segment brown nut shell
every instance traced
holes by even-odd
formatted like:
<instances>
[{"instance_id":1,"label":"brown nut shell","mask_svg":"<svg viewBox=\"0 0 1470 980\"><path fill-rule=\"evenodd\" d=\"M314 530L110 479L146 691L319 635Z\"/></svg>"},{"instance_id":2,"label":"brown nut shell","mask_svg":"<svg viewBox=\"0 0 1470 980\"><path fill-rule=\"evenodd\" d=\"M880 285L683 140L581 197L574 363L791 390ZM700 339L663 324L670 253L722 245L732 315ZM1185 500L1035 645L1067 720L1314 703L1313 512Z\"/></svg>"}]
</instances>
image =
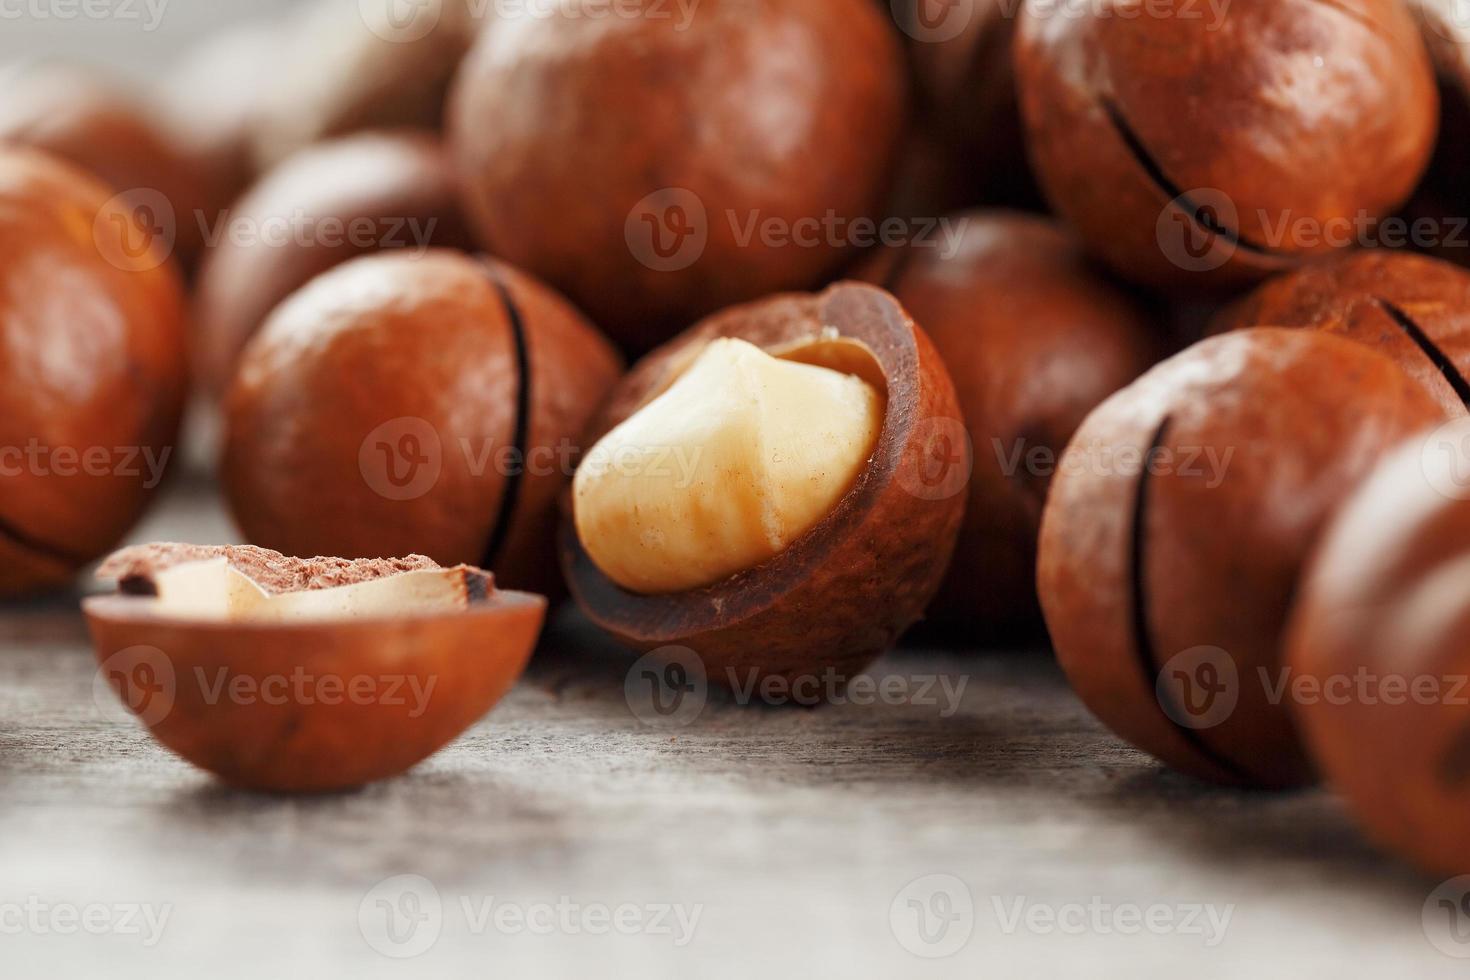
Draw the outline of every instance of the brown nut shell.
<instances>
[{"instance_id":1,"label":"brown nut shell","mask_svg":"<svg viewBox=\"0 0 1470 980\"><path fill-rule=\"evenodd\" d=\"M446 565L483 564L508 586L553 590L557 580L553 548L557 496L571 472L582 430L621 371L617 356L591 325L545 286L507 265L443 250L419 256L395 251L356 259L316 279L282 305L247 349L225 404L227 434L222 477L235 517L250 541L288 553L362 557L421 552Z\"/></svg>"},{"instance_id":2,"label":"brown nut shell","mask_svg":"<svg viewBox=\"0 0 1470 980\"><path fill-rule=\"evenodd\" d=\"M970 194L955 207L983 201L1021 207L1039 203L1039 194L1027 160L1012 54L1020 5L1009 0L956 0L937 7L925 0L893 0L888 4L905 36L916 85L921 126L942 145L958 179Z\"/></svg>"},{"instance_id":3,"label":"brown nut shell","mask_svg":"<svg viewBox=\"0 0 1470 980\"><path fill-rule=\"evenodd\" d=\"M1470 369L1470 273L1449 263L1408 253L1373 250L1313 263L1287 275L1276 277L1222 312L1213 322L1213 330L1226 330L1259 325L1312 328L1362 342L1390 356L1438 399L1448 415L1461 414L1470 402L1470 385L1465 378Z\"/></svg>"},{"instance_id":4,"label":"brown nut shell","mask_svg":"<svg viewBox=\"0 0 1470 980\"><path fill-rule=\"evenodd\" d=\"M791 680L829 669L846 679L864 668L922 615L948 566L964 509L963 468L951 459L964 435L953 385L934 346L891 295L871 286L843 282L818 295L784 295L727 310L704 321L638 363L614 394L593 432L606 433L668 384L702 345L715 338L736 337L768 350L815 337L826 327L869 348L886 383L888 407L870 464L828 517L774 558L711 587L670 595L635 595L615 585L590 560L570 519L564 520L561 536L562 562L573 595L589 618L630 646L647 650L675 644L695 651L712 681L729 685L747 674Z\"/></svg>"},{"instance_id":5,"label":"brown nut shell","mask_svg":"<svg viewBox=\"0 0 1470 980\"><path fill-rule=\"evenodd\" d=\"M496 590L465 607L399 617L303 622L206 621L175 618L130 595L91 597L82 603L102 674L163 746L236 787L269 792L306 793L347 789L399 775L458 737L500 701L523 671L539 634L547 602L540 596ZM306 575L304 584L276 592L329 586Z\"/></svg>"},{"instance_id":6,"label":"brown nut shell","mask_svg":"<svg viewBox=\"0 0 1470 980\"><path fill-rule=\"evenodd\" d=\"M208 389L218 393L228 386L242 348L280 302L316 276L356 256L380 250L462 246L468 241L456 200L452 171L439 141L429 133L403 132L362 134L312 148L271 171L233 207L201 269L193 313L198 337L197 372Z\"/></svg>"},{"instance_id":7,"label":"brown nut shell","mask_svg":"<svg viewBox=\"0 0 1470 980\"><path fill-rule=\"evenodd\" d=\"M81 567L107 551L130 529L151 499L172 453L185 396L183 300L178 273L156 244L127 238L127 207L115 201L111 189L59 159L32 150L0 149L0 350L0 447L4 447L4 470L0 484L0 596L62 586Z\"/></svg>"},{"instance_id":8,"label":"brown nut shell","mask_svg":"<svg viewBox=\"0 0 1470 980\"><path fill-rule=\"evenodd\" d=\"M318 0L285 25L271 76L261 88L255 133L255 159L260 168L270 168L315 143L367 130L400 127L439 130L449 86L481 23L473 12L490 8L472 0L438 0L405 8L384 4Z\"/></svg>"},{"instance_id":9,"label":"brown nut shell","mask_svg":"<svg viewBox=\"0 0 1470 980\"><path fill-rule=\"evenodd\" d=\"M1435 874L1456 875L1470 873L1470 710L1466 706L1470 660L1465 638L1470 627L1470 595L1464 586L1470 545L1470 501L1466 494L1463 446L1436 446L1437 437L1410 439L1386 460L1343 508L1318 549L1304 577L1289 633L1289 666L1294 672L1291 703L1326 780L1344 796L1357 819L1378 842Z\"/></svg>"},{"instance_id":10,"label":"brown nut shell","mask_svg":"<svg viewBox=\"0 0 1470 980\"><path fill-rule=\"evenodd\" d=\"M259 176L253 145L261 108L262 93L274 67L273 62L283 39L283 26L272 21L249 21L204 39L160 80L160 97L179 146L204 189L204 209L211 226Z\"/></svg>"},{"instance_id":11,"label":"brown nut shell","mask_svg":"<svg viewBox=\"0 0 1470 980\"><path fill-rule=\"evenodd\" d=\"M869 0L704 0L684 20L655 0L637 0L621 17L590 17L567 7L550 16L501 21L482 35L454 84L446 125L472 219L487 250L545 279L583 308L624 347L646 352L706 313L781 290L813 288L832 276L852 254L820 225L830 215L842 222L875 215L884 202L903 127L907 83L896 33ZM762 227L817 236L781 244Z\"/></svg>"},{"instance_id":12,"label":"brown nut shell","mask_svg":"<svg viewBox=\"0 0 1470 980\"><path fill-rule=\"evenodd\" d=\"M1282 634L1302 566L1331 513L1390 446L1444 416L1431 397L1388 358L1359 344L1316 332L1260 328L1213 337L1164 362L1099 407L1080 428L1060 465L1043 518L1038 563L1038 591L1058 657L1078 695L1118 735L1183 772L1225 783L1286 787L1312 779L1312 768L1300 744L1287 706L1272 695L1283 661Z\"/></svg>"},{"instance_id":13,"label":"brown nut shell","mask_svg":"<svg viewBox=\"0 0 1470 980\"><path fill-rule=\"evenodd\" d=\"M1467 237L1466 216L1470 214L1470 195L1466 189L1464 174L1470 170L1470 24L1456 0L1405 0L1415 15L1435 69L1440 95L1439 139L1429 167L1409 204L1404 209L1399 239L1386 236L1379 244L1391 248L1410 247L1461 266L1470 266L1470 241Z\"/></svg>"},{"instance_id":14,"label":"brown nut shell","mask_svg":"<svg viewBox=\"0 0 1470 980\"><path fill-rule=\"evenodd\" d=\"M115 192L128 195L136 211L129 216L129 226L142 228L176 253L182 265L188 268L202 251L205 236L200 223L210 202L208 191L160 105L155 107L114 79L95 75L81 68L55 64L35 67L10 80L0 103L0 143L27 146L53 154L93 174Z\"/></svg>"},{"instance_id":15,"label":"brown nut shell","mask_svg":"<svg viewBox=\"0 0 1470 980\"><path fill-rule=\"evenodd\" d=\"M886 285L933 340L953 378L974 450L975 467L968 486L969 502L953 565L929 616L944 623L972 625L998 637L1033 631L1041 624L1035 589L1035 554L1042 509L1057 459L1086 415L1109 395L1131 382L1164 355L1161 330L1131 297L1097 273L1071 234L1050 219L1007 212L968 212L950 218L963 230L951 255L948 242L906 250Z\"/></svg>"},{"instance_id":16,"label":"brown nut shell","mask_svg":"<svg viewBox=\"0 0 1470 980\"><path fill-rule=\"evenodd\" d=\"M1432 68L1414 20L1399 0L1236 0L1214 16L1149 15L1118 0L1079 9L1067 4L1030 4L1023 11L1015 55L1030 154L1047 197L1098 254L1127 276L1152 285L1236 286L1331 248L1337 234L1361 219L1384 218L1407 199L1427 165L1435 140L1438 109Z\"/></svg>"}]
</instances>

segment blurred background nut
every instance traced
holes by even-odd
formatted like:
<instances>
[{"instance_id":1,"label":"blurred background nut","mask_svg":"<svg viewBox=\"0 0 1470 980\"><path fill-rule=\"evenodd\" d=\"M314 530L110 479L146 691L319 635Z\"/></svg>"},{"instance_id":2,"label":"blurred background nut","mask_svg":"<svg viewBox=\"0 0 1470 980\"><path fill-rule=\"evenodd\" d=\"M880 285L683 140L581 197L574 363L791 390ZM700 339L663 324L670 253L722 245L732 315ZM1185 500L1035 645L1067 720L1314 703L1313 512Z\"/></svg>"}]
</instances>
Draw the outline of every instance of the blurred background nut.
<instances>
[{"instance_id":1,"label":"blurred background nut","mask_svg":"<svg viewBox=\"0 0 1470 980\"><path fill-rule=\"evenodd\" d=\"M1464 585L1470 573L1470 500L1443 495L1434 483L1441 477L1467 485L1466 455L1462 444L1445 453L1422 436L1411 439L1381 465L1344 507L1308 566L1292 620L1289 665L1299 676L1293 705L1325 778L1344 795L1357 819L1380 844L1437 874L1463 874L1470 865L1470 650L1464 641L1470 626L1470 605Z\"/></svg>"},{"instance_id":2,"label":"blurred background nut","mask_svg":"<svg viewBox=\"0 0 1470 980\"><path fill-rule=\"evenodd\" d=\"M1086 258L1071 233L1050 219L998 211L975 211L951 217L960 235L897 251L886 285L927 331L949 368L974 448L974 470L968 485L968 507L953 565L928 618L964 628L972 640L1012 639L1039 631L1041 613L1035 597L1035 551L1042 510L1056 461L1085 416L1102 400L1137 377L1165 353L1161 329L1133 297L1107 280Z\"/></svg>"},{"instance_id":3,"label":"blurred background nut","mask_svg":"<svg viewBox=\"0 0 1470 980\"><path fill-rule=\"evenodd\" d=\"M42 63L16 69L7 76L4 99L0 99L0 144L22 145L41 149L92 173L116 192L136 194L137 204L148 211L150 221L175 250L182 265L189 269L202 248L205 236L201 223L208 203L206 188L162 107L119 80L83 67L53 63Z\"/></svg>"},{"instance_id":4,"label":"blurred background nut","mask_svg":"<svg viewBox=\"0 0 1470 980\"><path fill-rule=\"evenodd\" d=\"M106 552L131 528L149 501L171 455L184 400L185 372L183 301L177 270L150 242L130 240L131 219L110 188L59 159L32 150L0 149L0 350L0 487L0 596L62 585L82 566ZM136 255L139 248L156 250L136 265L105 259Z\"/></svg>"},{"instance_id":5,"label":"blurred background nut","mask_svg":"<svg viewBox=\"0 0 1470 980\"><path fill-rule=\"evenodd\" d=\"M619 360L595 329L560 297L527 275L500 263L437 249L419 257L397 252L359 258L312 281L282 304L247 349L224 406L227 433L221 477L235 517L249 541L290 554L368 557L419 552L443 564L482 564L506 587L555 592L558 581L552 549L557 496L571 475L583 428L619 374Z\"/></svg>"},{"instance_id":6,"label":"blurred background nut","mask_svg":"<svg viewBox=\"0 0 1470 980\"><path fill-rule=\"evenodd\" d=\"M811 288L833 275L850 256L841 223L877 214L885 200L900 144L907 85L897 33L870 0L790 3L785 0L706 0L681 13L677 6L640 0L634 16L589 16L565 7L546 17L505 18L483 34L455 83L447 123L470 214L485 248L560 287L626 348L646 351L715 309L784 289ZM794 233L808 237L804 244L783 240Z\"/></svg>"},{"instance_id":7,"label":"blurred background nut","mask_svg":"<svg viewBox=\"0 0 1470 980\"><path fill-rule=\"evenodd\" d=\"M418 253L431 246L460 246L468 240L456 201L452 174L439 140L428 133L398 131L365 133L322 144L302 152L269 173L229 210L200 273L194 308L200 378L209 391L221 392L228 384L241 349L280 301L320 273L365 252L400 248Z\"/></svg>"},{"instance_id":8,"label":"blurred background nut","mask_svg":"<svg viewBox=\"0 0 1470 980\"><path fill-rule=\"evenodd\" d=\"M442 122L446 94L460 62L482 24L472 11L485 5L469 0L438 0L409 4L383 0L317 0L285 24L285 50L270 59L275 67L264 90L255 147L257 164L265 170L313 143L367 129L410 127L437 130Z\"/></svg>"},{"instance_id":9,"label":"blurred background nut","mask_svg":"<svg viewBox=\"0 0 1470 980\"><path fill-rule=\"evenodd\" d=\"M257 176L253 143L260 120L263 89L271 75L277 52L283 42L283 29L275 22L256 22L237 27L207 39L161 78L159 96L180 149L202 185L205 212L210 228Z\"/></svg>"},{"instance_id":10,"label":"blurred background nut","mask_svg":"<svg viewBox=\"0 0 1470 980\"><path fill-rule=\"evenodd\" d=\"M1040 198L1026 156L1012 54L1020 4L1014 0L898 0L890 5L895 19L905 36L915 81L918 112L914 127L929 135L947 163L955 191L948 210L982 203L1018 206L1039 206Z\"/></svg>"},{"instance_id":11,"label":"blurred background nut","mask_svg":"<svg viewBox=\"0 0 1470 980\"><path fill-rule=\"evenodd\" d=\"M1440 93L1439 138L1429 167L1403 214L1412 228L1414 222L1425 223L1426 235L1410 242L1411 246L1436 257L1462 265L1470 265L1470 231L1466 231L1465 218L1470 215L1470 191L1463 176L1470 171L1470 18L1460 0L1406 0L1407 7L1414 13L1433 64Z\"/></svg>"},{"instance_id":12,"label":"blurred background nut","mask_svg":"<svg viewBox=\"0 0 1470 980\"><path fill-rule=\"evenodd\" d=\"M1399 0L1361 0L1350 5L1299 0L1235 0L1217 13L1185 16L1182 4L1155 15L1120 0L1081 5L1033 1L1024 8L1017 40L1016 63L1031 156L1046 196L1100 256L1133 279L1155 285L1237 285L1333 247L1324 231L1333 221L1386 217L1407 199L1430 159L1438 113L1433 72L1415 21ZM1169 255L1161 246L1161 227L1172 221L1190 253Z\"/></svg>"},{"instance_id":13,"label":"blurred background nut","mask_svg":"<svg viewBox=\"0 0 1470 980\"><path fill-rule=\"evenodd\" d=\"M1284 662L1283 632L1302 566L1330 516L1387 449L1445 416L1432 397L1387 357L1363 345L1320 332L1258 328L1213 337L1164 362L1102 404L1079 428L1053 483L1041 530L1037 579L1041 601L1059 660L1078 695L1097 716L1123 738L1186 773L1225 783L1286 787L1308 781L1314 775L1285 700L1272 694ZM1217 700L1227 709L1210 713Z\"/></svg>"}]
</instances>

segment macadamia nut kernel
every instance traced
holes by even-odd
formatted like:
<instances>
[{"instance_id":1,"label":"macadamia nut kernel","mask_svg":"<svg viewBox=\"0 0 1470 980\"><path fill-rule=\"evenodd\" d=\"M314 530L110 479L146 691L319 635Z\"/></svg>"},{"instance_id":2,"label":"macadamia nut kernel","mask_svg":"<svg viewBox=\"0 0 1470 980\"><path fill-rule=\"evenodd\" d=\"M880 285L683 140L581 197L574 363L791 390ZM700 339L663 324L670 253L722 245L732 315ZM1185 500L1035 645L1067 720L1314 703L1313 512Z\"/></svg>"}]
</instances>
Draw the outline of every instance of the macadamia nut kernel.
<instances>
[{"instance_id":1,"label":"macadamia nut kernel","mask_svg":"<svg viewBox=\"0 0 1470 980\"><path fill-rule=\"evenodd\" d=\"M723 338L712 341L669 388L605 436L594 448L574 479L574 511L578 534L596 565L621 587L644 594L667 594L710 585L777 555L828 515L868 463L882 426L884 398L873 385L855 375L770 354L741 339Z\"/></svg>"}]
</instances>

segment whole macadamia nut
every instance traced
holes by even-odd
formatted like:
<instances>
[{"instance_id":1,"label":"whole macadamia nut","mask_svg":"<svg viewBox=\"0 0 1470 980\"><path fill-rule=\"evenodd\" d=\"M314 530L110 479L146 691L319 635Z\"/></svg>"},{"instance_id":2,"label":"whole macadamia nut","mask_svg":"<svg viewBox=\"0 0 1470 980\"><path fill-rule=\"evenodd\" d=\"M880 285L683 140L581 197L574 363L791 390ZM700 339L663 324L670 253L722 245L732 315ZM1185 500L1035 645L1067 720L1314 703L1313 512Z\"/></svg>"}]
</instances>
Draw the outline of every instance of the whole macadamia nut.
<instances>
[{"instance_id":1,"label":"whole macadamia nut","mask_svg":"<svg viewBox=\"0 0 1470 980\"><path fill-rule=\"evenodd\" d=\"M1123 273L1148 284L1235 285L1336 247L1357 244L1357 224L1390 215L1413 191L1434 146L1438 110L1433 70L1413 18L1400 0L1356 0L1351 5L1300 0L1237 0L1209 15L1187 16L1181 4L1156 12L1122 0L1081 5L1033 0L1023 10L1016 49L1017 74L1032 160L1047 198L1095 251Z\"/></svg>"},{"instance_id":2,"label":"whole macadamia nut","mask_svg":"<svg viewBox=\"0 0 1470 980\"><path fill-rule=\"evenodd\" d=\"M1470 403L1470 385L1465 378L1470 369L1470 272L1449 263L1411 253L1371 250L1312 263L1294 272L1276 277L1221 312L1212 326L1217 330L1256 326L1302 327L1320 330L1364 343L1390 356L1439 401L1448 415L1460 415Z\"/></svg>"},{"instance_id":3,"label":"whole macadamia nut","mask_svg":"<svg viewBox=\"0 0 1470 980\"><path fill-rule=\"evenodd\" d=\"M1140 375L1165 353L1160 330L1132 297L1106 280L1090 263L1071 234L1049 219L1006 212L969 212L947 218L955 237L939 237L901 252L886 285L929 334L950 370L973 447L974 469L967 487L968 508L952 568L928 617L944 622L977 626L994 638L1022 633L1039 625L1040 611L1035 598L1035 551L1043 504L1058 458L1084 417L1102 400Z\"/></svg>"},{"instance_id":4,"label":"whole macadamia nut","mask_svg":"<svg viewBox=\"0 0 1470 980\"><path fill-rule=\"evenodd\" d=\"M705 0L684 13L652 0L640 0L617 16L593 16L572 4L549 15L502 19L482 34L455 83L447 124L469 211L485 248L560 288L625 347L647 350L713 310L783 289L812 288L835 273L850 255L849 222L874 216L884 203L903 128L907 85L897 32L869 0Z\"/></svg>"},{"instance_id":5,"label":"whole macadamia nut","mask_svg":"<svg viewBox=\"0 0 1470 980\"><path fill-rule=\"evenodd\" d=\"M364 253L392 248L421 252L430 246L457 247L468 243L456 198L452 173L440 143L432 134L410 131L365 133L321 144L298 154L268 174L231 208L216 231L218 236L201 269L194 307L195 328L198 334L197 369L208 390L221 391L228 385L241 349L279 302L321 272Z\"/></svg>"},{"instance_id":6,"label":"whole macadamia nut","mask_svg":"<svg viewBox=\"0 0 1470 980\"><path fill-rule=\"evenodd\" d=\"M155 105L122 82L83 67L56 63L43 63L17 71L6 83L4 99L0 99L0 143L41 149L90 172L116 192L127 195L131 208L129 222L160 242L166 251L175 250L185 267L197 259L205 238L201 221L210 203L208 190L162 105Z\"/></svg>"},{"instance_id":7,"label":"whole macadamia nut","mask_svg":"<svg viewBox=\"0 0 1470 980\"><path fill-rule=\"evenodd\" d=\"M132 237L126 206L116 201L112 189L60 159L32 150L0 149L0 351L0 547L0 595L14 595L62 585L81 567L108 551L132 527L159 484L172 452L185 396L185 342L180 277L158 244Z\"/></svg>"},{"instance_id":8,"label":"whole macadamia nut","mask_svg":"<svg viewBox=\"0 0 1470 980\"><path fill-rule=\"evenodd\" d=\"M606 341L564 300L532 278L504 264L434 249L422 256L397 251L359 258L318 277L283 303L247 348L223 408L227 430L222 477L236 520L251 542L290 554L360 558L421 552L445 565L479 562L507 586L550 592L557 584L553 543L557 496L574 468L581 432L620 372L619 361Z\"/></svg>"},{"instance_id":9,"label":"whole macadamia nut","mask_svg":"<svg viewBox=\"0 0 1470 980\"><path fill-rule=\"evenodd\" d=\"M1226 783L1284 787L1306 782L1314 775L1286 704L1277 694L1283 660L1283 632L1303 564L1333 511L1388 449L1410 434L1445 418L1435 399L1387 357L1366 346L1319 331L1259 328L1215 336L1169 359L1103 403L1081 426L1061 462L1043 518L1038 561L1038 592L1058 657L1078 695L1101 720L1128 741L1186 773Z\"/></svg>"},{"instance_id":10,"label":"whole macadamia nut","mask_svg":"<svg viewBox=\"0 0 1470 980\"><path fill-rule=\"evenodd\" d=\"M1435 874L1458 875L1470 871L1470 708L1467 703L1470 651L1465 639L1470 625L1470 483L1465 446L1470 420L1411 439L1382 464L1343 508L1313 558L1302 583L1289 634L1290 700L1325 779L1344 796L1357 819L1378 842Z\"/></svg>"}]
</instances>

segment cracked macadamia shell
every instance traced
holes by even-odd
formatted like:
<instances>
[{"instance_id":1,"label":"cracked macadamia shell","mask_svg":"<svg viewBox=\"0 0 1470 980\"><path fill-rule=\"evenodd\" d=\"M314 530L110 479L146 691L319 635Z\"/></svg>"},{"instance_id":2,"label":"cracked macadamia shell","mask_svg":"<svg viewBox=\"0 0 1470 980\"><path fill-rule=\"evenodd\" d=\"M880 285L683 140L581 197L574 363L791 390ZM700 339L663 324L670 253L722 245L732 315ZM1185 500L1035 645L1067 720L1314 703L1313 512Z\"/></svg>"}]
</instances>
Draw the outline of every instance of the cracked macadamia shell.
<instances>
[{"instance_id":1,"label":"cracked macadamia shell","mask_svg":"<svg viewBox=\"0 0 1470 980\"><path fill-rule=\"evenodd\" d=\"M1022 13L1015 58L1031 157L1046 196L1092 248L1122 273L1150 285L1232 285L1250 281L1355 238L1355 221L1386 217L1407 199L1427 165L1435 141L1438 109L1433 71L1415 21L1400 0L1235 0L1221 10L1192 17L1124 11L1126 0L1105 0L1079 11L1073 4L1029 4Z\"/></svg>"},{"instance_id":2,"label":"cracked macadamia shell","mask_svg":"<svg viewBox=\"0 0 1470 980\"><path fill-rule=\"evenodd\" d=\"M1274 278L1221 313L1212 326L1218 331L1253 326L1307 327L1355 340L1387 354L1437 399L1448 414L1460 414L1470 402L1470 387L1464 379L1470 368L1470 272L1445 262L1407 253L1372 250L1312 263L1294 272Z\"/></svg>"},{"instance_id":3,"label":"cracked macadamia shell","mask_svg":"<svg viewBox=\"0 0 1470 980\"><path fill-rule=\"evenodd\" d=\"M1078 695L1117 734L1182 771L1219 782L1282 787L1303 783L1314 775L1286 703L1273 695L1284 662L1283 631L1303 564L1333 511L1391 446L1445 417L1433 398L1387 357L1359 344L1319 332L1260 328L1213 337L1164 362L1102 404L1081 426L1061 462L1043 518L1038 563L1039 595L1059 660Z\"/></svg>"},{"instance_id":4,"label":"cracked macadamia shell","mask_svg":"<svg viewBox=\"0 0 1470 980\"><path fill-rule=\"evenodd\" d=\"M171 456L184 400L185 364L181 287L175 268L157 248L137 251L138 241L123 240L126 212L110 202L112 190L61 160L32 150L0 149L0 351L0 563L0 596L58 587L127 534L150 500Z\"/></svg>"},{"instance_id":5,"label":"cracked macadamia shell","mask_svg":"<svg viewBox=\"0 0 1470 980\"><path fill-rule=\"evenodd\" d=\"M502 20L482 35L454 84L447 127L470 213L486 249L560 288L625 347L647 351L708 312L781 290L812 288L834 274L850 256L843 228L830 235L820 224L830 213L839 222L874 216L884 202L901 137L907 86L897 32L870 0L706 0L683 12L675 5L635 0L632 16L588 17L564 8L553 15ZM801 232L802 244L778 238Z\"/></svg>"},{"instance_id":6,"label":"cracked macadamia shell","mask_svg":"<svg viewBox=\"0 0 1470 980\"><path fill-rule=\"evenodd\" d=\"M931 619L980 631L972 639L994 639L1040 628L1040 610L1035 597L1035 551L1043 504L1058 457L1085 416L1101 401L1136 378L1164 354L1161 331L1130 296L1106 280L1088 261L1071 233L1049 219L1015 213L975 211L952 216L962 231L952 255L946 247L917 247L900 252L886 286L922 326L942 356L953 379L974 450L974 471L968 485L968 507L953 565L929 614Z\"/></svg>"},{"instance_id":7,"label":"cracked macadamia shell","mask_svg":"<svg viewBox=\"0 0 1470 980\"><path fill-rule=\"evenodd\" d=\"M340 790L399 775L454 740L492 708L514 684L532 653L547 603L539 596L495 590L484 573L468 568L441 569L424 556L387 560L295 559L254 547L153 546L128 549L104 565L98 575L119 580L124 594L88 598L83 605L101 672L123 702L166 748L235 786L261 791L297 793ZM169 596L186 573L197 592L219 582L223 564L256 584L270 602L293 602L299 613L279 618L204 614ZM301 613L306 602L342 607L342 616ZM383 599L401 582L404 592L386 613ZM343 596L353 590L371 590L372 599L354 603ZM444 584L427 590L425 578Z\"/></svg>"},{"instance_id":8,"label":"cracked macadamia shell","mask_svg":"<svg viewBox=\"0 0 1470 980\"><path fill-rule=\"evenodd\" d=\"M1465 479L1463 446L1442 441L1443 432L1410 439L1386 460L1343 508L1314 556L1303 582L1290 630L1289 664L1295 673L1293 706L1325 779L1345 797L1357 820L1378 843L1438 875L1470 873L1470 708L1467 703L1470 651L1464 640L1470 627L1470 506ZM1463 440L1466 429L1448 430Z\"/></svg>"},{"instance_id":9,"label":"cracked macadamia shell","mask_svg":"<svg viewBox=\"0 0 1470 980\"><path fill-rule=\"evenodd\" d=\"M548 591L558 587L553 545L558 495L574 468L581 432L620 373L620 361L605 341L570 305L537 281L502 263L433 249L421 256L397 251L355 259L314 280L282 305L248 347L224 406L227 431L222 476L235 518L250 541L288 553L362 557L419 552L445 564L479 564L492 570L504 585Z\"/></svg>"},{"instance_id":10,"label":"cracked macadamia shell","mask_svg":"<svg viewBox=\"0 0 1470 980\"><path fill-rule=\"evenodd\" d=\"M317 275L364 253L396 249L420 251L429 246L458 247L468 243L447 158L437 138L425 132L402 131L366 133L312 147L272 170L233 206L217 243L202 265L193 310L197 340L196 371L211 392L227 388L243 347L279 303Z\"/></svg>"},{"instance_id":11,"label":"cracked macadamia shell","mask_svg":"<svg viewBox=\"0 0 1470 980\"><path fill-rule=\"evenodd\" d=\"M736 337L769 351L789 349L820 338L825 330L867 348L849 370L882 385L886 401L882 427L870 462L827 517L775 557L708 587L667 595L636 595L617 586L593 564L570 518L562 522L562 562L573 595L589 618L633 648L649 650L672 645L693 650L713 682L729 685L753 675L791 680L829 670L846 679L859 672L922 616L949 563L962 516L968 459L956 460L963 428L952 383L933 345L891 295L871 286L843 282L819 294L790 294L732 308L705 320L638 363L616 391L588 437L589 446L669 385L711 339Z\"/></svg>"}]
</instances>

